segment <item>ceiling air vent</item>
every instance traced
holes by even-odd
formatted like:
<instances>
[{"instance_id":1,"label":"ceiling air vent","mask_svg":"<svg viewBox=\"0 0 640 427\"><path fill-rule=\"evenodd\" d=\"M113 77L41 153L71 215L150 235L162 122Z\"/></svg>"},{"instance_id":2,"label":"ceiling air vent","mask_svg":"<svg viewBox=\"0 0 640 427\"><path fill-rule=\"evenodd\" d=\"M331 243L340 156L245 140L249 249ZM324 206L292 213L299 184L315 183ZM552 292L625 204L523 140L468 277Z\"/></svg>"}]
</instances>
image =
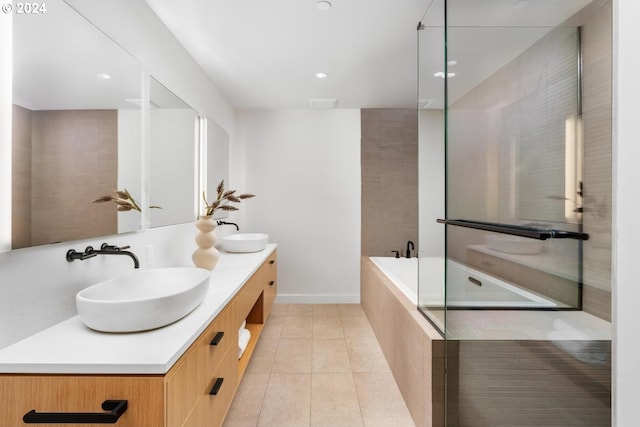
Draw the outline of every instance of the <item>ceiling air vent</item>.
<instances>
[{"instance_id":1,"label":"ceiling air vent","mask_svg":"<svg viewBox=\"0 0 640 427\"><path fill-rule=\"evenodd\" d=\"M308 104L309 108L322 109L331 109L336 107L339 98L308 98Z\"/></svg>"}]
</instances>

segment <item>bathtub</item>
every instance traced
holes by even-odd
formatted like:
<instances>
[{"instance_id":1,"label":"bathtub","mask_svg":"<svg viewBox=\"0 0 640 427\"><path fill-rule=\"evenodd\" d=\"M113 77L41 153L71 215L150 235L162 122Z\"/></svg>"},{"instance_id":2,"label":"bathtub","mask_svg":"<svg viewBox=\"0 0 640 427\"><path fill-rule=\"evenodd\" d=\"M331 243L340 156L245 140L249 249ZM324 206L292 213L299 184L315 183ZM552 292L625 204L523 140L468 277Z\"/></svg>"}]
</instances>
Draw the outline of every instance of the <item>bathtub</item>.
<instances>
[{"instance_id":1,"label":"bathtub","mask_svg":"<svg viewBox=\"0 0 640 427\"><path fill-rule=\"evenodd\" d=\"M556 308L558 304L514 285L451 260L447 260L447 307L464 308ZM436 307L444 307L444 259L435 257L425 258L412 258L370 257L371 261L416 305ZM418 296L418 273L423 288ZM421 267L418 272L418 261Z\"/></svg>"}]
</instances>

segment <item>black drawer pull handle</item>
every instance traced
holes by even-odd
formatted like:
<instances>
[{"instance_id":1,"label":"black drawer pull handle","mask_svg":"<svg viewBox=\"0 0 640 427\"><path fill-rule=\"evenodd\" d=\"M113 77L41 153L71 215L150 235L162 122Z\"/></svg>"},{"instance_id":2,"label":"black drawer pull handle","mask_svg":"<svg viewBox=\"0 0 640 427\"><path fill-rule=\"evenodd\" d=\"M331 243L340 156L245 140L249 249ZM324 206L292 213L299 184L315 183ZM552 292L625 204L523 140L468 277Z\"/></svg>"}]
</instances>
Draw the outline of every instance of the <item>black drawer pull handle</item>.
<instances>
[{"instance_id":1,"label":"black drawer pull handle","mask_svg":"<svg viewBox=\"0 0 640 427\"><path fill-rule=\"evenodd\" d=\"M217 395L223 383L224 378L217 378L209 394L213 396Z\"/></svg>"},{"instance_id":2,"label":"black drawer pull handle","mask_svg":"<svg viewBox=\"0 0 640 427\"><path fill-rule=\"evenodd\" d=\"M275 281L270 281L269 284L269 286L273 286L275 283Z\"/></svg>"},{"instance_id":3,"label":"black drawer pull handle","mask_svg":"<svg viewBox=\"0 0 640 427\"><path fill-rule=\"evenodd\" d=\"M118 420L127 410L128 400L107 400L102 403L102 409L108 412L98 413L51 413L41 412L39 413L34 410L30 411L23 416L24 423L29 424L38 424L36 423L53 424L115 424Z\"/></svg>"},{"instance_id":4,"label":"black drawer pull handle","mask_svg":"<svg viewBox=\"0 0 640 427\"><path fill-rule=\"evenodd\" d=\"M221 331L217 333L216 334L210 343L210 345L215 346L219 344L224 335L224 333L225 332Z\"/></svg>"},{"instance_id":5,"label":"black drawer pull handle","mask_svg":"<svg viewBox=\"0 0 640 427\"><path fill-rule=\"evenodd\" d=\"M272 265L275 264L275 260L270 260L269 263L270 264Z\"/></svg>"}]
</instances>

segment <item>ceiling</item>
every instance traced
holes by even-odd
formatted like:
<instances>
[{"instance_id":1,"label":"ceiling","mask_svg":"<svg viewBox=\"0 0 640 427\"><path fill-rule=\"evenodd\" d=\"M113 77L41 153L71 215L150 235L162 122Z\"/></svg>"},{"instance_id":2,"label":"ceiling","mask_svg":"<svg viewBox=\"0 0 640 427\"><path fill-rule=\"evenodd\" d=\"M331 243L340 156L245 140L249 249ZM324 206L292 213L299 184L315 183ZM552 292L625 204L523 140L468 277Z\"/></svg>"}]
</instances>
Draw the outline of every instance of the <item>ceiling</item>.
<instances>
[{"instance_id":1,"label":"ceiling","mask_svg":"<svg viewBox=\"0 0 640 427\"><path fill-rule=\"evenodd\" d=\"M416 94L416 27L430 0L330 0L333 6L327 11L316 10L316 0L182 0L146 0L149 4L236 108L307 108L309 98L338 98L337 108L414 107ZM316 79L317 72L328 73L327 79Z\"/></svg>"},{"instance_id":2,"label":"ceiling","mask_svg":"<svg viewBox=\"0 0 640 427\"><path fill-rule=\"evenodd\" d=\"M433 73L444 69L443 44L443 22L444 0L329 0L333 7L322 12L316 8L317 0L180 0L145 0L222 91L236 108L306 108L310 98L329 99L338 97L337 108L415 108L417 89L417 23L426 23L426 30L420 33L421 62L420 99L431 99L430 108L443 108L443 80L434 78ZM450 29L450 55L458 61L453 99L463 95L592 0L448 0L449 26L466 27L462 30ZM474 32L478 27L490 27L496 31ZM328 73L327 79L316 79L316 72Z\"/></svg>"}]
</instances>

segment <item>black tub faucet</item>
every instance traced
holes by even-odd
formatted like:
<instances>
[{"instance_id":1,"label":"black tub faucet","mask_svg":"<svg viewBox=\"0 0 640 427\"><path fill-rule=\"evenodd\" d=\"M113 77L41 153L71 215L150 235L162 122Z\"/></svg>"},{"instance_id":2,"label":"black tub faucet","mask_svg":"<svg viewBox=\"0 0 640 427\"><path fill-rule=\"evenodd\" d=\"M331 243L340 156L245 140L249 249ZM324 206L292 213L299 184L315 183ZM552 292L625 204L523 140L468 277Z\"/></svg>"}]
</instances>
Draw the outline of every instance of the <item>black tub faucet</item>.
<instances>
[{"instance_id":1,"label":"black tub faucet","mask_svg":"<svg viewBox=\"0 0 640 427\"><path fill-rule=\"evenodd\" d=\"M408 241L407 243L406 252L406 258L411 258L411 253L410 251L415 249L414 244L412 241Z\"/></svg>"},{"instance_id":2,"label":"black tub faucet","mask_svg":"<svg viewBox=\"0 0 640 427\"><path fill-rule=\"evenodd\" d=\"M394 250L393 250L390 252L395 253L395 258L400 258L400 251Z\"/></svg>"}]
</instances>

